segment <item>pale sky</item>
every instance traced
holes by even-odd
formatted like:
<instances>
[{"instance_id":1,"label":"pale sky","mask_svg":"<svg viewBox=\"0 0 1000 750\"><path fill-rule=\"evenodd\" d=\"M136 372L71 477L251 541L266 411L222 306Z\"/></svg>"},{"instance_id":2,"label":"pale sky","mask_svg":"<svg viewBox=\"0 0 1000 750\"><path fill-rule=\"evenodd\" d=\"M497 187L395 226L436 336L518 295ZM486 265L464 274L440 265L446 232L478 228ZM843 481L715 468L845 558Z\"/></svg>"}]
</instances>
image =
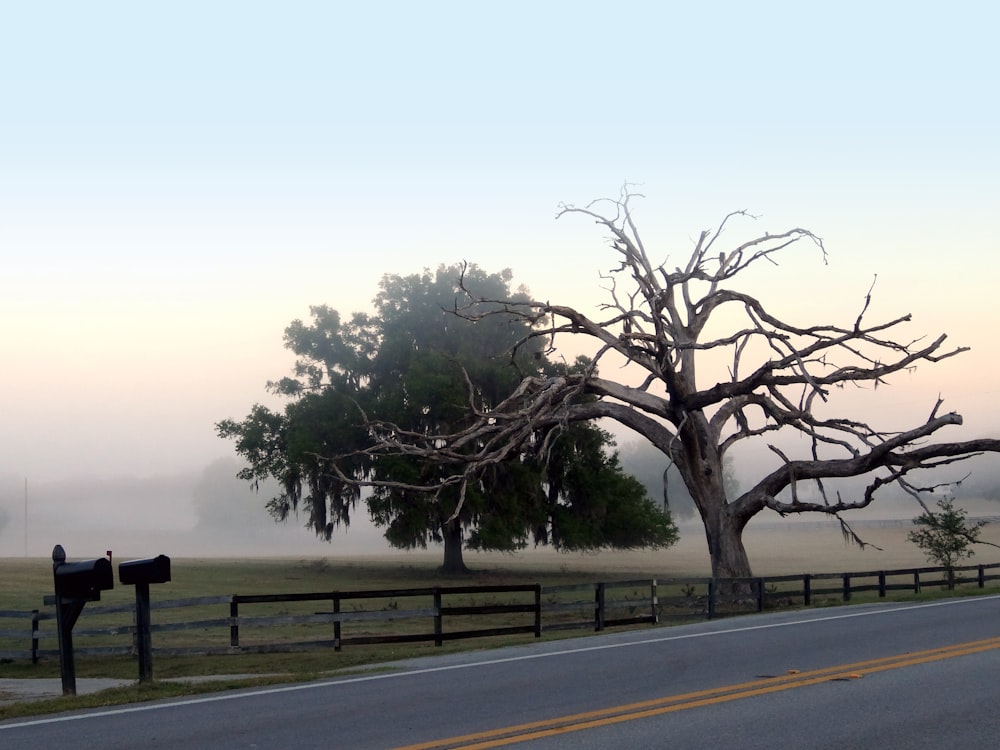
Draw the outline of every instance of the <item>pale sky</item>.
<instances>
[{"instance_id":1,"label":"pale sky","mask_svg":"<svg viewBox=\"0 0 1000 750\"><path fill-rule=\"evenodd\" d=\"M737 3L425 3L243 2L0 3L0 302L3 387L0 391L0 475L44 482L86 477L151 476L198 470L233 450L215 436L215 421L243 415L292 364L281 343L284 326L320 303L348 312L368 307L382 273L409 273L465 259L494 270L507 266L538 298L583 306L595 302L600 273L615 265L600 230L579 218L554 219L557 205L616 195L624 180L642 185L636 220L653 255L685 258L693 238L735 208L762 216L751 231L806 226L825 239L830 266L805 246L754 292L806 322L852 320L876 273L874 316L913 312L912 336L944 332L972 353L901 379L883 408L912 408L923 418L938 392L967 418L960 438L997 433L1000 416L996 368L1000 130L1000 13L991 2Z\"/></svg>"}]
</instances>

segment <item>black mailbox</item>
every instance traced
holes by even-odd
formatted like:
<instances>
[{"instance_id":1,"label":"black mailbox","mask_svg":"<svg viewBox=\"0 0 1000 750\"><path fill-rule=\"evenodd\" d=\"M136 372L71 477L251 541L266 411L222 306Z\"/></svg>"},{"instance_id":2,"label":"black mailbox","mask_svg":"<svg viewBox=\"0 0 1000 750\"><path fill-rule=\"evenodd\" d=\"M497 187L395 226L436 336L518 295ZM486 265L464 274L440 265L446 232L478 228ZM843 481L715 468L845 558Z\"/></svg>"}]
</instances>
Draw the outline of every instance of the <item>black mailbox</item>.
<instances>
[{"instance_id":1,"label":"black mailbox","mask_svg":"<svg viewBox=\"0 0 1000 750\"><path fill-rule=\"evenodd\" d=\"M74 562L70 563L64 562L57 564L54 569L55 595L70 599L77 599L89 601L99 601L101 591L113 589L113 572L111 562L105 558Z\"/></svg>"},{"instance_id":2,"label":"black mailbox","mask_svg":"<svg viewBox=\"0 0 1000 750\"><path fill-rule=\"evenodd\" d=\"M171 581L170 558L164 555L159 555L153 558L136 560L119 563L119 580L124 585L163 583Z\"/></svg>"}]
</instances>

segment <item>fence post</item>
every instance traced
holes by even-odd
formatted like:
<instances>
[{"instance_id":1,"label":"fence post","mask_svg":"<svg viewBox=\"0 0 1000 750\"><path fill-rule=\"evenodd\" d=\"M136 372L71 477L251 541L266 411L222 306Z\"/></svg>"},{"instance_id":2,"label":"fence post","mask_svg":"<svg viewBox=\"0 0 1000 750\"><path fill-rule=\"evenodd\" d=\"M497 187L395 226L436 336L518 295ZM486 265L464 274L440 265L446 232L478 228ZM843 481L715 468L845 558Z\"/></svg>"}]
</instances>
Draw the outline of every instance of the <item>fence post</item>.
<instances>
[{"instance_id":1,"label":"fence post","mask_svg":"<svg viewBox=\"0 0 1000 750\"><path fill-rule=\"evenodd\" d=\"M334 647L336 652L341 651L341 622L339 618L334 620ZM334 592L332 595L332 610L335 616L340 614L341 610L341 601L338 593Z\"/></svg>"},{"instance_id":2,"label":"fence post","mask_svg":"<svg viewBox=\"0 0 1000 750\"><path fill-rule=\"evenodd\" d=\"M757 612L764 612L765 598L765 579L761 577L756 579L757 589Z\"/></svg>"},{"instance_id":3,"label":"fence post","mask_svg":"<svg viewBox=\"0 0 1000 750\"><path fill-rule=\"evenodd\" d=\"M604 627L605 613L605 586L604 582L597 582L595 590L595 610L594 617L595 631L603 631Z\"/></svg>"},{"instance_id":4,"label":"fence post","mask_svg":"<svg viewBox=\"0 0 1000 750\"><path fill-rule=\"evenodd\" d=\"M653 624L659 623L658 612L657 579L653 578L651 581L651 620Z\"/></svg>"},{"instance_id":5,"label":"fence post","mask_svg":"<svg viewBox=\"0 0 1000 750\"><path fill-rule=\"evenodd\" d=\"M541 584L535 584L534 589L534 603L535 609L534 616L535 620L534 624L535 628L534 634L536 638L540 638L542 633L542 618L541 597L542 589Z\"/></svg>"},{"instance_id":6,"label":"fence post","mask_svg":"<svg viewBox=\"0 0 1000 750\"><path fill-rule=\"evenodd\" d=\"M708 596L707 617L709 620L714 619L716 607L716 580L713 578L708 580Z\"/></svg>"},{"instance_id":7,"label":"fence post","mask_svg":"<svg viewBox=\"0 0 1000 750\"><path fill-rule=\"evenodd\" d=\"M803 588L804 606L811 606L811 581L812 577L811 574L804 574L803 579Z\"/></svg>"},{"instance_id":8,"label":"fence post","mask_svg":"<svg viewBox=\"0 0 1000 750\"><path fill-rule=\"evenodd\" d=\"M878 577L878 595L881 599L886 597L886 575L884 571L880 571Z\"/></svg>"},{"instance_id":9,"label":"fence post","mask_svg":"<svg viewBox=\"0 0 1000 750\"><path fill-rule=\"evenodd\" d=\"M983 564L978 564L978 575L977 579L978 587L981 589L985 587L985 570Z\"/></svg>"},{"instance_id":10,"label":"fence post","mask_svg":"<svg viewBox=\"0 0 1000 750\"><path fill-rule=\"evenodd\" d=\"M435 646L441 647L443 644L442 632L443 633L441 612L442 602L441 591L439 587L435 587L433 592L434 624L434 636Z\"/></svg>"},{"instance_id":11,"label":"fence post","mask_svg":"<svg viewBox=\"0 0 1000 750\"><path fill-rule=\"evenodd\" d=\"M850 601L851 597L850 578L850 574L843 574L843 601Z\"/></svg>"},{"instance_id":12,"label":"fence post","mask_svg":"<svg viewBox=\"0 0 1000 750\"><path fill-rule=\"evenodd\" d=\"M230 602L230 646L234 649L239 648L239 636L238 613L238 595L232 595Z\"/></svg>"},{"instance_id":13,"label":"fence post","mask_svg":"<svg viewBox=\"0 0 1000 750\"><path fill-rule=\"evenodd\" d=\"M915 570L913 575L914 583L913 587L914 593L920 593L921 589L920 581L919 576L919 571Z\"/></svg>"},{"instance_id":14,"label":"fence post","mask_svg":"<svg viewBox=\"0 0 1000 750\"><path fill-rule=\"evenodd\" d=\"M31 625L31 660L33 664L37 664L39 660L38 652L39 648L38 630L40 619L40 614L38 609L32 610Z\"/></svg>"}]
</instances>

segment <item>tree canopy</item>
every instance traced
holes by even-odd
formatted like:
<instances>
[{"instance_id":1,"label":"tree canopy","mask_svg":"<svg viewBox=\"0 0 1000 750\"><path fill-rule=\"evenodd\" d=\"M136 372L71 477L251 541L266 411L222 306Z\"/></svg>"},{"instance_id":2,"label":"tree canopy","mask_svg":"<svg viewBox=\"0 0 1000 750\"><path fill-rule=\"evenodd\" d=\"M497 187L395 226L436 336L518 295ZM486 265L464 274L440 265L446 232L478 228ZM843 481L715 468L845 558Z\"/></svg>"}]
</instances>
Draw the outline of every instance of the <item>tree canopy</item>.
<instances>
[{"instance_id":1,"label":"tree canopy","mask_svg":"<svg viewBox=\"0 0 1000 750\"><path fill-rule=\"evenodd\" d=\"M741 536L749 520L767 508L783 515L814 512L837 517L845 534L858 540L841 513L870 505L881 488L894 484L915 495L927 490L910 480L918 471L939 468L1000 447L1000 439L983 438L956 442L932 442L939 433L962 424L959 413L942 413L940 399L921 422L890 430L835 410L835 399L846 385L875 388L898 373L958 355L966 349L946 347L946 337L908 339L899 331L911 316L869 321L870 290L859 310L847 311L847 323L785 321L741 285L750 271L800 247L810 247L824 263L827 252L820 237L805 228L794 228L724 245L724 238L735 223L751 218L744 210L728 214L716 229L701 232L680 264L653 261L631 213L635 195L625 188L620 197L582 207L564 206L558 215L588 218L609 234L614 266L604 278L607 297L601 318L588 315L573 307L532 299L485 296L465 285L469 304L459 315L485 325L500 312L531 324L513 350L515 358L544 340L549 346L567 336L591 341L595 354L582 370L527 372L510 395L488 412L469 409L458 429L381 440L380 455L420 456L450 470L448 478L425 486L434 492L447 485L461 491L480 470L514 451L533 451L544 458L548 447L538 433L602 418L614 420L649 440L678 471L704 525L714 576L739 579L753 575ZM735 447L762 442L772 461L760 463L759 474L747 487L727 488L725 459ZM603 376L597 365L619 356L627 364L614 379ZM864 478L863 489L842 495L837 490L838 479Z\"/></svg>"},{"instance_id":2,"label":"tree canopy","mask_svg":"<svg viewBox=\"0 0 1000 750\"><path fill-rule=\"evenodd\" d=\"M311 307L312 322L294 321L285 331L285 345L298 356L292 375L268 384L270 390L288 399L283 412L256 405L243 421L223 420L217 426L220 436L234 440L237 452L248 462L240 476L254 482L274 476L282 490L270 500L269 509L279 520L302 508L308 526L329 540L338 524L349 524L352 512L362 500L390 543L401 548L423 547L432 541L445 543L445 570L463 570L462 547L511 551L533 543L549 543L561 549L592 549L602 547L661 547L674 543L677 533L671 518L648 499L642 485L622 471L610 434L589 423L532 432L548 448L546 462L524 445L479 466L470 482L454 483L455 466L409 453L403 446L416 438L466 429L510 396L522 379L589 370L593 365L584 360L569 366L549 361L542 340L525 341L535 324L519 305L529 299L525 291L511 292L511 271L492 273L463 264L406 276L385 275L375 298L373 314L356 313L346 321L330 306ZM475 446L458 448L454 457L462 465ZM475 323L464 316L470 312L483 318ZM469 304L469 292L485 301ZM381 451L390 442L401 450Z\"/></svg>"}]
</instances>

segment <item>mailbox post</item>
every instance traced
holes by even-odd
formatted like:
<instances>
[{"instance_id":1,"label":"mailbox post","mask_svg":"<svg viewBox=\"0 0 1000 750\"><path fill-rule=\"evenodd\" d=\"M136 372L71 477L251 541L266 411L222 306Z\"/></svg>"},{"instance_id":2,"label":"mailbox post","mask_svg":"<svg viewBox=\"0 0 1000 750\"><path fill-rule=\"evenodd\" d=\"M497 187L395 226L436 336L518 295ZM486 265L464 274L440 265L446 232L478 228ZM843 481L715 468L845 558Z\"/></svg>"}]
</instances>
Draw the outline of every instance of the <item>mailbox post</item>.
<instances>
[{"instance_id":1,"label":"mailbox post","mask_svg":"<svg viewBox=\"0 0 1000 750\"><path fill-rule=\"evenodd\" d=\"M110 561L105 558L70 563L66 563L66 554L61 545L56 545L52 551L56 614L63 695L76 695L75 662L72 638L72 630L86 603L100 600L100 591L113 589L113 575Z\"/></svg>"},{"instance_id":2,"label":"mailbox post","mask_svg":"<svg viewBox=\"0 0 1000 750\"><path fill-rule=\"evenodd\" d=\"M171 581L170 558L164 555L160 555L154 558L129 561L119 563L119 579L122 585L135 585L136 609L136 648L138 656L139 678L140 682L152 681L152 655L149 584L154 583L163 583Z\"/></svg>"}]
</instances>

